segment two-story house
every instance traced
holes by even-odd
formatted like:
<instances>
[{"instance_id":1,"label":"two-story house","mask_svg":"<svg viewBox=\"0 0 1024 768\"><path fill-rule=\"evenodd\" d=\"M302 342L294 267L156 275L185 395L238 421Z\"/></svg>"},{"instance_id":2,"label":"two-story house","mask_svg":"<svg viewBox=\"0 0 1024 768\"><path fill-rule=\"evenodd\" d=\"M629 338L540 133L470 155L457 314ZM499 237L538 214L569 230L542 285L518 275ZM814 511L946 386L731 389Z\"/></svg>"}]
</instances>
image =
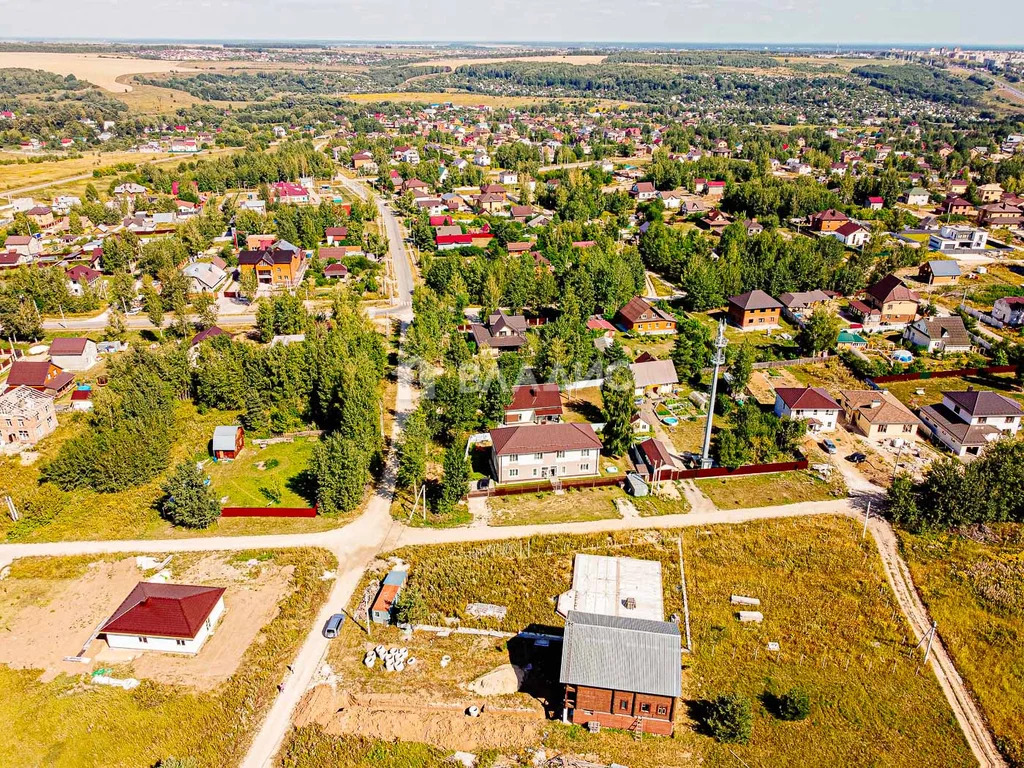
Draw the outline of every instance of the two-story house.
<instances>
[{"instance_id":1,"label":"two-story house","mask_svg":"<svg viewBox=\"0 0 1024 768\"><path fill-rule=\"evenodd\" d=\"M755 290L737 296L729 297L727 311L729 320L735 325L744 330L776 328L779 324L783 305L768 294L760 290Z\"/></svg>"},{"instance_id":2,"label":"two-story house","mask_svg":"<svg viewBox=\"0 0 1024 768\"><path fill-rule=\"evenodd\" d=\"M502 427L489 431L492 443L491 464L493 475L499 483L591 476L599 474L599 461L602 444L589 423L559 423Z\"/></svg>"},{"instance_id":3,"label":"two-story house","mask_svg":"<svg viewBox=\"0 0 1024 768\"><path fill-rule=\"evenodd\" d=\"M264 250L241 251L238 256L239 271L242 277L249 271L255 271L259 284L273 286L293 286L299 283L306 264L302 251L292 246L284 247L279 243L272 248Z\"/></svg>"},{"instance_id":4,"label":"two-story house","mask_svg":"<svg viewBox=\"0 0 1024 768\"><path fill-rule=\"evenodd\" d=\"M676 318L667 312L651 304L641 297L634 297L618 311L616 319L619 324L629 332L647 335L666 334L674 333L676 329Z\"/></svg>"},{"instance_id":5,"label":"two-story house","mask_svg":"<svg viewBox=\"0 0 1024 768\"><path fill-rule=\"evenodd\" d=\"M835 430L841 408L825 389L818 387L805 387L801 388L776 388L776 399L773 412L780 418L806 420L809 432L830 432Z\"/></svg>"},{"instance_id":6,"label":"two-story house","mask_svg":"<svg viewBox=\"0 0 1024 768\"><path fill-rule=\"evenodd\" d=\"M975 390L970 386L966 391L943 392L941 403L920 408L921 420L937 440L948 448L959 458L970 458L978 456L984 447L1006 435L1017 435L1024 411L1016 401L995 392Z\"/></svg>"},{"instance_id":7,"label":"two-story house","mask_svg":"<svg viewBox=\"0 0 1024 768\"><path fill-rule=\"evenodd\" d=\"M1024 297L1005 297L997 299L994 303L991 314L993 318L1009 326L1016 327L1024 325Z\"/></svg>"},{"instance_id":8,"label":"two-story house","mask_svg":"<svg viewBox=\"0 0 1024 768\"><path fill-rule=\"evenodd\" d=\"M922 318L909 325L904 329L903 338L915 346L922 347L929 353L968 353L971 349L971 340L962 318L957 315L945 317Z\"/></svg>"},{"instance_id":9,"label":"two-story house","mask_svg":"<svg viewBox=\"0 0 1024 768\"><path fill-rule=\"evenodd\" d=\"M0 452L9 452L32 446L53 432L57 426L57 418L53 398L27 386L18 386L0 396Z\"/></svg>"},{"instance_id":10,"label":"two-story house","mask_svg":"<svg viewBox=\"0 0 1024 768\"><path fill-rule=\"evenodd\" d=\"M865 302L869 307L879 310L879 322L890 324L903 324L912 322L917 317L919 296L912 291L895 275L890 274L880 280L865 290Z\"/></svg>"}]
</instances>

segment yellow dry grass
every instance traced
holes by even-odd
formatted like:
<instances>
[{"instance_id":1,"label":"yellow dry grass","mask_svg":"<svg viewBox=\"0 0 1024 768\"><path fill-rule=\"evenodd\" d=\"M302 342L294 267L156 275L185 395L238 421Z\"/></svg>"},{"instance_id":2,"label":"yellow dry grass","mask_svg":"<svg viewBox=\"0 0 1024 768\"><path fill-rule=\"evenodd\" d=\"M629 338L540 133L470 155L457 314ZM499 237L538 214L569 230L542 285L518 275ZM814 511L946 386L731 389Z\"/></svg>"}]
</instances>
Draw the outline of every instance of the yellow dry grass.
<instances>
[{"instance_id":1,"label":"yellow dry grass","mask_svg":"<svg viewBox=\"0 0 1024 768\"><path fill-rule=\"evenodd\" d=\"M127 75L146 73L162 73L176 71L190 71L184 62L155 60L94 54L80 54L37 52L1 52L0 57L0 68L24 68L49 71L64 76L72 74L79 79L85 80L109 91L123 94L133 87L119 82L118 78Z\"/></svg>"},{"instance_id":2,"label":"yellow dry grass","mask_svg":"<svg viewBox=\"0 0 1024 768\"><path fill-rule=\"evenodd\" d=\"M62 160L37 163L21 163L10 165L0 165L0 190L16 189L31 185L52 183L78 175L90 174L93 170L125 162L136 163L170 157L167 153L142 155L128 152L88 152L79 157ZM26 159L30 156L20 153L0 153L0 160L15 160Z\"/></svg>"}]
</instances>

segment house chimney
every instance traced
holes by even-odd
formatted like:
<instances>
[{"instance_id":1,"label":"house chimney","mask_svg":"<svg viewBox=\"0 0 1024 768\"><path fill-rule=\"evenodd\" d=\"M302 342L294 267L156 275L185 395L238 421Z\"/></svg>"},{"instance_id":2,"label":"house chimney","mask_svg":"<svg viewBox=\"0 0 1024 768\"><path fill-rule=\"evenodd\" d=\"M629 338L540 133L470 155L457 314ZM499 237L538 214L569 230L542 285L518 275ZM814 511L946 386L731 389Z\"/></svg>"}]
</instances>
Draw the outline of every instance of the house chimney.
<instances>
[{"instance_id":1,"label":"house chimney","mask_svg":"<svg viewBox=\"0 0 1024 768\"><path fill-rule=\"evenodd\" d=\"M972 383L970 386L969 384L966 391L970 392L974 391L974 386Z\"/></svg>"},{"instance_id":2,"label":"house chimney","mask_svg":"<svg viewBox=\"0 0 1024 768\"><path fill-rule=\"evenodd\" d=\"M873 409L881 407L882 403L880 399L873 399L870 404L869 407Z\"/></svg>"}]
</instances>

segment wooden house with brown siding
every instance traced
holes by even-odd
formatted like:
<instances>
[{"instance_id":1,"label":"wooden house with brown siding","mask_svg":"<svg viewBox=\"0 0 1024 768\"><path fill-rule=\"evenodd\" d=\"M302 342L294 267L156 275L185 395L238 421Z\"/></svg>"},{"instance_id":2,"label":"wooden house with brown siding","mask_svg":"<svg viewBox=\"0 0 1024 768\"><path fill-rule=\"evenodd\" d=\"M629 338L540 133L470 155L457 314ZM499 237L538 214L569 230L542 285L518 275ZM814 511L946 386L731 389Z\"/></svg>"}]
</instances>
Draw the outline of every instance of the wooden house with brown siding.
<instances>
[{"instance_id":1,"label":"wooden house with brown siding","mask_svg":"<svg viewBox=\"0 0 1024 768\"><path fill-rule=\"evenodd\" d=\"M570 611L566 621L560 677L560 682L565 685L563 722L583 725L596 723L602 726L650 734L669 735L673 733L677 702L681 692L681 640L678 626L670 622Z\"/></svg>"}]
</instances>

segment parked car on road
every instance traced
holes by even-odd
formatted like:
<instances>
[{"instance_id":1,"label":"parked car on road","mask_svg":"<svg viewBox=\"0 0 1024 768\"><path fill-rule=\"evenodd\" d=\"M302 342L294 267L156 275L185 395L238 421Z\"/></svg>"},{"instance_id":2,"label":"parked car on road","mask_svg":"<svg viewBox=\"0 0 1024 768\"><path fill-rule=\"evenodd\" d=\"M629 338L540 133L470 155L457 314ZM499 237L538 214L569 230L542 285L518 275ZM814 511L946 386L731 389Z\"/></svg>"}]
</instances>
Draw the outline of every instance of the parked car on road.
<instances>
[{"instance_id":1,"label":"parked car on road","mask_svg":"<svg viewBox=\"0 0 1024 768\"><path fill-rule=\"evenodd\" d=\"M332 639L337 637L345 620L345 616L339 613L331 616L327 621L324 627L323 634L327 639Z\"/></svg>"},{"instance_id":2,"label":"parked car on road","mask_svg":"<svg viewBox=\"0 0 1024 768\"><path fill-rule=\"evenodd\" d=\"M822 446L826 453L830 455L835 455L838 451L836 444L830 439L826 438L822 441Z\"/></svg>"}]
</instances>

